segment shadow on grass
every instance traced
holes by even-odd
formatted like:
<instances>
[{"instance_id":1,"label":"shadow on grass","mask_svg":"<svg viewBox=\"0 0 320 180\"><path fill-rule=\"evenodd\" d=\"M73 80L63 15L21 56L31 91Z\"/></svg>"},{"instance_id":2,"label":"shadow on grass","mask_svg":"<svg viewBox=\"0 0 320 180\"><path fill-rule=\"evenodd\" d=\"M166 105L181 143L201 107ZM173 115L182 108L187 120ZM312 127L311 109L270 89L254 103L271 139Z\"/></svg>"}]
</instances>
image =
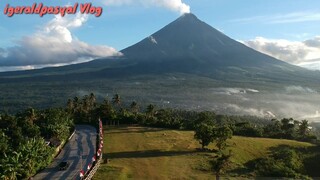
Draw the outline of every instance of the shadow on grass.
<instances>
[{"instance_id":1,"label":"shadow on grass","mask_svg":"<svg viewBox=\"0 0 320 180\"><path fill-rule=\"evenodd\" d=\"M167 129L153 128L142 128L132 127L132 128L125 126L127 127L123 127L119 126L121 127L112 127L109 129L105 129L104 132L106 134L121 134L136 133L140 133L155 132L159 132L164 131ZM113 131L108 131L111 130Z\"/></svg>"},{"instance_id":2,"label":"shadow on grass","mask_svg":"<svg viewBox=\"0 0 320 180\"><path fill-rule=\"evenodd\" d=\"M304 173L303 174L307 175L316 179L320 179L320 162L319 164L320 158L320 146L300 147L294 147L287 145L280 145L278 146L269 148L270 153L265 156L271 155L280 150L285 148L292 149L301 154L303 158L303 162L305 169ZM247 175L254 173L255 166L256 164L261 158L257 159L255 159L250 161L245 164L244 163L244 167L240 167L229 171L229 173L242 174L249 174Z\"/></svg>"},{"instance_id":3,"label":"shadow on grass","mask_svg":"<svg viewBox=\"0 0 320 180\"><path fill-rule=\"evenodd\" d=\"M107 157L111 159L124 158L143 158L160 157L177 156L191 154L196 153L200 153L197 151L169 151L153 150L150 150L146 151L138 151L122 152L110 153L104 154L104 157Z\"/></svg>"}]
</instances>

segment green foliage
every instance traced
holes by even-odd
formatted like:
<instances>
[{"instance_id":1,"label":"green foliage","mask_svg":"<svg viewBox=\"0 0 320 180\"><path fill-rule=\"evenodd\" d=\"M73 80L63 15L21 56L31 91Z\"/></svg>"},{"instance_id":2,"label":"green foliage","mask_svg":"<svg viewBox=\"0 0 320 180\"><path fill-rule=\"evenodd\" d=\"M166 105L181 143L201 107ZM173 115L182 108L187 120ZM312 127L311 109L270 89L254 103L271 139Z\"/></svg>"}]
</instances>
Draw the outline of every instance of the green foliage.
<instances>
[{"instance_id":1,"label":"green foliage","mask_svg":"<svg viewBox=\"0 0 320 180\"><path fill-rule=\"evenodd\" d=\"M0 115L0 166L3 171L0 171L0 175L1 179L21 179L31 177L38 171L46 167L52 160L54 152L54 148L46 145L44 138L48 139L56 138L64 142L70 134L70 132L73 128L73 120L65 110L61 109L50 109L39 111L33 109L29 109L20 113L15 116L12 116L5 114Z\"/></svg>"},{"instance_id":2,"label":"green foliage","mask_svg":"<svg viewBox=\"0 0 320 180\"><path fill-rule=\"evenodd\" d=\"M202 146L202 150L203 149L207 146L212 142L214 141L215 137L214 131L215 127L211 125L205 123L201 123L196 127L195 132L194 138L197 139Z\"/></svg>"},{"instance_id":3,"label":"green foliage","mask_svg":"<svg viewBox=\"0 0 320 180\"><path fill-rule=\"evenodd\" d=\"M6 152L8 148L8 144L9 140L7 135L3 132L4 131L0 129L0 154L4 154Z\"/></svg>"},{"instance_id":4,"label":"green foliage","mask_svg":"<svg viewBox=\"0 0 320 180\"><path fill-rule=\"evenodd\" d=\"M292 149L288 148L285 147L275 151L271 156L257 160L255 167L256 172L261 176L270 177L280 177L299 178L305 178L307 177L303 175L304 169L303 160L298 152Z\"/></svg>"},{"instance_id":5,"label":"green foliage","mask_svg":"<svg viewBox=\"0 0 320 180\"><path fill-rule=\"evenodd\" d=\"M0 174L1 177L9 179L13 179L17 178L19 179L33 176L38 170L46 167L51 161L53 157L54 149L49 146L47 146L42 138L34 138L27 140L23 143L21 143L18 149L8 151L3 157L0 162L0 165L4 172Z\"/></svg>"},{"instance_id":6,"label":"green foliage","mask_svg":"<svg viewBox=\"0 0 320 180\"><path fill-rule=\"evenodd\" d=\"M199 124L204 123L210 125L215 125L216 114L214 112L204 111L206 112L202 112L198 113L197 117L194 121L194 127L195 127Z\"/></svg>"},{"instance_id":7,"label":"green foliage","mask_svg":"<svg viewBox=\"0 0 320 180\"><path fill-rule=\"evenodd\" d=\"M73 101L69 99L67 105L66 111L73 117L75 123L95 123L98 117L97 116L96 110L97 110L96 98L94 94L92 92L90 95L86 95L81 99L77 98L79 97L74 97Z\"/></svg>"},{"instance_id":8,"label":"green foliage","mask_svg":"<svg viewBox=\"0 0 320 180\"><path fill-rule=\"evenodd\" d=\"M156 107L152 104L149 104L147 107L146 111L146 115L149 117L154 117L155 113L155 111Z\"/></svg>"},{"instance_id":9,"label":"green foliage","mask_svg":"<svg viewBox=\"0 0 320 180\"><path fill-rule=\"evenodd\" d=\"M248 122L239 122L241 123L236 123L232 128L233 130L235 135L245 136L256 137L262 137L263 135L263 129L258 126Z\"/></svg>"},{"instance_id":10,"label":"green foliage","mask_svg":"<svg viewBox=\"0 0 320 180\"><path fill-rule=\"evenodd\" d=\"M221 174L229 167L231 163L230 158L231 160L231 152L230 150L229 154L221 153L214 157L214 159L210 161L210 162L212 169L216 174L216 179L219 179Z\"/></svg>"},{"instance_id":11,"label":"green foliage","mask_svg":"<svg viewBox=\"0 0 320 180\"><path fill-rule=\"evenodd\" d=\"M273 119L271 120L272 124L266 125L263 129L265 138L266 137L279 138L290 139L294 139L299 140L308 141L312 142L318 138L311 132L310 123L306 120L298 121L291 118L290 119L286 118L285 118L281 120Z\"/></svg>"},{"instance_id":12,"label":"green foliage","mask_svg":"<svg viewBox=\"0 0 320 180\"><path fill-rule=\"evenodd\" d=\"M216 143L217 148L218 146L219 151L223 150L225 149L227 144L226 145L227 139L231 139L233 134L233 131L227 126L222 126L224 127L219 127L215 129L214 136Z\"/></svg>"},{"instance_id":13,"label":"green foliage","mask_svg":"<svg viewBox=\"0 0 320 180\"><path fill-rule=\"evenodd\" d=\"M301 139L307 139L310 134L310 129L311 131L309 123L307 120L302 120L300 124L299 123L298 131L299 132L297 132Z\"/></svg>"},{"instance_id":14,"label":"green foliage","mask_svg":"<svg viewBox=\"0 0 320 180\"><path fill-rule=\"evenodd\" d=\"M75 126L74 125L73 120L68 113L60 109L47 109L42 112L40 117L37 123L40 127L42 136L46 138L56 137L57 138L61 141L65 140L70 134L71 129Z\"/></svg>"}]
</instances>

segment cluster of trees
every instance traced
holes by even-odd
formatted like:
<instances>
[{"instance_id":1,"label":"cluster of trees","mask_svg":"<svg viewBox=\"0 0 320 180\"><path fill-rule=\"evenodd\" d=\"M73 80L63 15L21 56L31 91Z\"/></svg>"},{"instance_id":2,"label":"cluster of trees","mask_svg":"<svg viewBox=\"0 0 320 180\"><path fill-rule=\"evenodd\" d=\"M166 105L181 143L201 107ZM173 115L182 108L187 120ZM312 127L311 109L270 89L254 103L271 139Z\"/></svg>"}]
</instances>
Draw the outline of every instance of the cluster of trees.
<instances>
[{"instance_id":1,"label":"cluster of trees","mask_svg":"<svg viewBox=\"0 0 320 180\"><path fill-rule=\"evenodd\" d=\"M275 150L269 157L255 160L255 166L254 168L257 173L259 176L270 177L285 177L297 179L309 179L308 176L303 175L304 171L304 165L303 161L302 154L296 150L293 149L288 147L285 147Z\"/></svg>"},{"instance_id":2,"label":"cluster of trees","mask_svg":"<svg viewBox=\"0 0 320 180\"><path fill-rule=\"evenodd\" d=\"M201 112L173 109L159 109L154 105L150 104L143 108L135 101L128 104L124 104L119 94L115 94L111 99L106 99L101 103L96 103L96 98L94 94L90 94L85 96L81 99L77 97L68 101L67 110L75 120L76 123L96 123L96 119L100 117L103 121L104 124L112 125L127 124L138 124L163 128L182 129L195 130L204 120L206 124L212 124L221 127L227 127L232 131L234 135L257 137L279 138L286 139L292 139L304 141L314 141L318 138L313 133L307 120L300 121L285 118L281 120L272 119L271 121L269 120L248 116L236 116L218 115L213 112Z\"/></svg>"},{"instance_id":3,"label":"cluster of trees","mask_svg":"<svg viewBox=\"0 0 320 180\"><path fill-rule=\"evenodd\" d=\"M73 121L67 112L63 109L50 109L39 111L33 109L29 109L14 116L6 114L1 114L0 119L0 179L19 179L28 178L34 175L38 171L48 166L54 155L55 147L47 144L46 141L51 141L60 142L65 141L74 127Z\"/></svg>"},{"instance_id":4,"label":"cluster of trees","mask_svg":"<svg viewBox=\"0 0 320 180\"><path fill-rule=\"evenodd\" d=\"M210 162L212 169L216 175L216 179L220 179L220 175L222 174L225 169L227 169L230 164L231 152L227 153L224 151L227 146L227 140L232 138L233 132L229 125L224 122L226 121L220 121L227 118L223 117L225 116L220 116L219 121L213 121L215 115L207 112L203 112L198 115L198 117L195 121L196 123L194 127L195 134L194 138L198 140L201 145L203 149L211 143L215 143L218 150L216 154Z\"/></svg>"},{"instance_id":5,"label":"cluster of trees","mask_svg":"<svg viewBox=\"0 0 320 180\"><path fill-rule=\"evenodd\" d=\"M263 132L265 133L265 136L273 138L293 139L305 141L312 141L317 139L317 137L312 133L312 129L308 121L306 120L298 121L291 118L290 119L286 118L282 119L283 120L271 119L272 123L268 125L263 128Z\"/></svg>"},{"instance_id":6,"label":"cluster of trees","mask_svg":"<svg viewBox=\"0 0 320 180\"><path fill-rule=\"evenodd\" d=\"M226 140L232 138L233 132L231 128L224 124L218 124L213 121L212 120L213 116L209 113L203 112L199 114L198 119L196 119L195 128L194 126L195 133L194 137L198 140L201 145L203 149L211 143L215 142L216 146L220 152L221 151L224 150L226 146Z\"/></svg>"},{"instance_id":7,"label":"cluster of trees","mask_svg":"<svg viewBox=\"0 0 320 180\"><path fill-rule=\"evenodd\" d=\"M198 120L202 112L171 109L157 109L156 106L151 104L143 109L141 109L138 103L134 101L128 105L123 104L120 95L116 94L111 100L105 99L101 104L97 103L94 94L90 94L89 96L84 96L81 100L76 96L73 101L69 99L67 109L73 116L76 122L83 122L87 123L96 122L95 119L101 117L104 121L104 123L113 125L120 124L126 124L137 123L150 126L179 129L195 129L195 126L199 124ZM213 112L203 112L211 117L209 121L215 124L226 125L232 130L235 135L249 136L254 137L264 137L279 138L303 140L311 140L316 138L312 133L309 122L305 120L301 121L286 118L279 120L274 119L270 121L253 117L243 117L235 116L217 115Z\"/></svg>"}]
</instances>

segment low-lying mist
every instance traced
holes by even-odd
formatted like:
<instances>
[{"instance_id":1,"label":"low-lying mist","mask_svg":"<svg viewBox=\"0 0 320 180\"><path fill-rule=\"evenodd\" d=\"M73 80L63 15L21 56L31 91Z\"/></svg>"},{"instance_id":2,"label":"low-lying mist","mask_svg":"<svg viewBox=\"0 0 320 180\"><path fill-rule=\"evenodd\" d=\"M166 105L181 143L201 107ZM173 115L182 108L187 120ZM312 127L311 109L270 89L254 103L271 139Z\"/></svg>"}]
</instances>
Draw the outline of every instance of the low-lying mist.
<instances>
[{"instance_id":1,"label":"low-lying mist","mask_svg":"<svg viewBox=\"0 0 320 180\"><path fill-rule=\"evenodd\" d=\"M269 92L262 89L246 88L229 88L203 88L199 87L194 89L189 89L165 88L154 89L152 92L141 89L141 84L136 83L136 89L132 84L130 90L126 89L121 89L110 91L103 93L99 91L93 91L99 99L107 97L111 100L114 93L119 93L123 99L123 104L128 104L134 100L141 104L141 110L148 104L156 104L158 108L165 108L169 107L174 108L179 108L198 111L205 110L214 111L219 114L238 115L246 115L270 118L294 118L299 120L306 119L310 121L320 121L320 93L313 89L307 87L295 86L286 86L281 89L274 92ZM89 93L89 91L84 91L82 90L77 92L77 95L81 96ZM143 85L146 89L147 84Z\"/></svg>"}]
</instances>

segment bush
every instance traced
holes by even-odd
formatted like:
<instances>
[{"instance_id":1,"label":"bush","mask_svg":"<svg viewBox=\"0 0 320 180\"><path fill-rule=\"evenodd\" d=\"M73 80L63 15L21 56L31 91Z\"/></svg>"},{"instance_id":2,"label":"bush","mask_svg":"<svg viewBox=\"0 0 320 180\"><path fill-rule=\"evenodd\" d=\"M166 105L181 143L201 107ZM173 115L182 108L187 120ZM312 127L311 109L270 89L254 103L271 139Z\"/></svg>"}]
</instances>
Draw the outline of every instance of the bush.
<instances>
[{"instance_id":1,"label":"bush","mask_svg":"<svg viewBox=\"0 0 320 180\"><path fill-rule=\"evenodd\" d=\"M256 160L255 166L255 170L259 176L272 177L286 177L291 178L308 179L308 177L302 174L304 170L303 160L302 159L300 154L294 150L290 149L286 147L287 148L282 148L273 153L273 155L269 156L269 157Z\"/></svg>"}]
</instances>

